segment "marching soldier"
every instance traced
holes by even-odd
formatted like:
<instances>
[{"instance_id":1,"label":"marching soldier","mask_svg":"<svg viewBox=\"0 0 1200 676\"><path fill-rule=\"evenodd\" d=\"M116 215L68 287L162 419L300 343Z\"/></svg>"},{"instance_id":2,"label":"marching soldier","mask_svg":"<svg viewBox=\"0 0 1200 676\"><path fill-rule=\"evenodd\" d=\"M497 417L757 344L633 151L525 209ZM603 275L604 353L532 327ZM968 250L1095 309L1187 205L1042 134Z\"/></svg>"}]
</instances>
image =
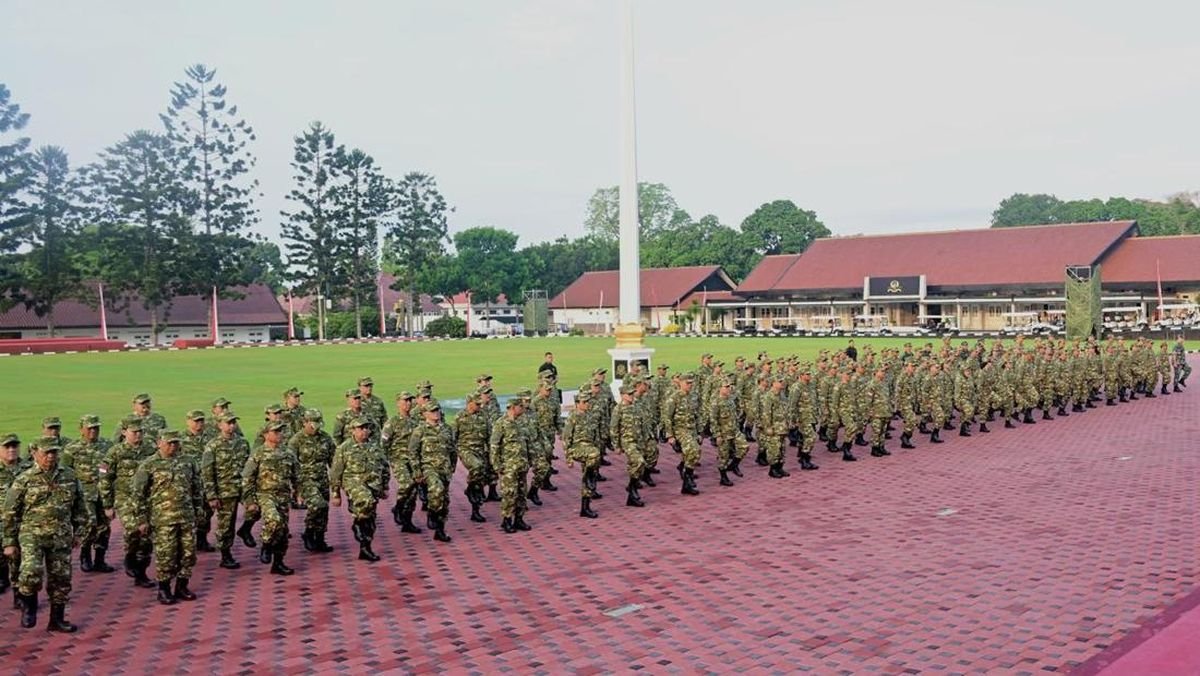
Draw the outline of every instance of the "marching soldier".
<instances>
[{"instance_id":1,"label":"marching soldier","mask_svg":"<svg viewBox=\"0 0 1200 676\"><path fill-rule=\"evenodd\" d=\"M8 489L19 475L28 469L33 462L20 457L20 438L15 434L9 433L0 438L0 505L3 505L3 501ZM0 551L0 594L12 587L14 594L14 607L22 607L23 598L16 587L19 571L19 557L8 555ZM2 531L0 531L0 550L2 549ZM0 518L4 510L0 507Z\"/></svg>"},{"instance_id":2,"label":"marching soldier","mask_svg":"<svg viewBox=\"0 0 1200 676\"><path fill-rule=\"evenodd\" d=\"M305 529L301 540L306 551L326 554L334 550L326 541L330 495L330 468L335 454L336 446L331 436L322 429L323 416L320 410L312 408L304 410L301 430L289 439L288 448L297 458L299 465L300 501L305 507Z\"/></svg>"},{"instance_id":3,"label":"marching soldier","mask_svg":"<svg viewBox=\"0 0 1200 676\"><path fill-rule=\"evenodd\" d=\"M420 423L415 414L414 402L416 398L411 392L403 391L396 396L397 414L388 420L381 435L382 447L397 485L396 492L396 501L391 511L395 523L401 526L401 532L418 534L423 531L413 523L412 518L416 507L417 489L415 478L419 470L409 452L409 442L413 431Z\"/></svg>"},{"instance_id":4,"label":"marching soldier","mask_svg":"<svg viewBox=\"0 0 1200 676\"><path fill-rule=\"evenodd\" d=\"M153 537L159 602L164 605L172 605L178 600L187 601L196 600L196 595L188 588L196 557L195 525L202 501L201 487L196 463L180 454L181 434L174 430L162 430L157 441L158 454L145 459L139 466L131 483L138 532L144 537Z\"/></svg>"},{"instance_id":5,"label":"marching soldier","mask_svg":"<svg viewBox=\"0 0 1200 676\"><path fill-rule=\"evenodd\" d=\"M717 449L718 459L718 469L721 486L734 486L728 475L729 471L741 478L740 462L748 450L748 444L739 425L735 403L732 393L734 384L726 378L719 386L709 414L710 423Z\"/></svg>"},{"instance_id":6,"label":"marching soldier","mask_svg":"<svg viewBox=\"0 0 1200 676\"><path fill-rule=\"evenodd\" d=\"M237 508L242 495L241 473L250 455L249 444L238 428L238 417L232 413L225 413L218 420L218 435L207 443L201 462L201 480L210 510L215 513L217 520L216 542L221 555L220 568L237 569L240 565L231 554L235 534L234 527L237 517ZM250 533L254 522L247 518L236 533L247 547L254 548L257 544Z\"/></svg>"},{"instance_id":7,"label":"marching soldier","mask_svg":"<svg viewBox=\"0 0 1200 676\"><path fill-rule=\"evenodd\" d=\"M80 438L67 445L64 449L60 463L64 467L72 469L80 482L89 519L89 526L81 533L80 556L80 570L84 572L111 573L116 570L105 561L111 533L110 521L105 513L99 490L100 472L111 445L100 433L100 418L95 415L85 415L80 420Z\"/></svg>"},{"instance_id":8,"label":"marching soldier","mask_svg":"<svg viewBox=\"0 0 1200 676\"><path fill-rule=\"evenodd\" d=\"M526 510L526 481L530 463L528 440L517 420L523 413L522 400L515 398L508 401L506 413L493 426L489 446L492 465L498 470L501 501L502 530L506 533L532 530L523 518Z\"/></svg>"},{"instance_id":9,"label":"marching soldier","mask_svg":"<svg viewBox=\"0 0 1200 676\"><path fill-rule=\"evenodd\" d=\"M341 507L341 492L345 489L353 519L352 531L356 541L360 544L359 559L375 563L381 558L373 552L372 544L376 528L376 513L378 502L387 498L388 473L387 462L379 446L370 440L370 429L374 422L365 416L348 421L352 436L339 445L334 455L330 478L332 501L334 507Z\"/></svg>"},{"instance_id":10,"label":"marching soldier","mask_svg":"<svg viewBox=\"0 0 1200 676\"><path fill-rule=\"evenodd\" d=\"M143 440L143 417L129 416L122 421L122 440L111 447L100 470L99 492L104 505L106 515L110 520L115 516L119 518L123 527L124 565L126 574L134 578L135 585L146 588L157 587L145 574L151 559L152 542L145 534L138 531L136 497L133 493L133 480L140 463L155 453L154 446Z\"/></svg>"},{"instance_id":11,"label":"marching soldier","mask_svg":"<svg viewBox=\"0 0 1200 676\"><path fill-rule=\"evenodd\" d=\"M21 624L22 628L31 628L37 624L38 594L45 576L47 593L52 605L48 631L68 633L76 631L76 627L65 619L65 609L71 590L71 549L89 523L82 489L72 469L58 466L60 447L53 442L39 440L31 445L34 466L18 475L6 492L1 537L4 556L12 560L20 556L19 573L15 586L23 610Z\"/></svg>"},{"instance_id":12,"label":"marching soldier","mask_svg":"<svg viewBox=\"0 0 1200 676\"><path fill-rule=\"evenodd\" d=\"M306 410L301 401L304 392L296 387L291 387L283 393L283 409L280 417L288 426L287 435L289 439L300 432L303 428L305 423L304 415Z\"/></svg>"},{"instance_id":13,"label":"marching soldier","mask_svg":"<svg viewBox=\"0 0 1200 676\"><path fill-rule=\"evenodd\" d=\"M386 406L382 399L373 394L373 379L369 377L361 377L357 382L358 388L362 401L362 409L373 424L373 438L378 440L380 431L386 423L388 416Z\"/></svg>"},{"instance_id":14,"label":"marching soldier","mask_svg":"<svg viewBox=\"0 0 1200 676\"><path fill-rule=\"evenodd\" d=\"M783 452L788 433L788 421L787 406L783 396L784 384L782 377L771 377L769 389L760 397L758 445L764 450L769 469L768 476L772 478L783 478L791 475L783 467Z\"/></svg>"},{"instance_id":15,"label":"marching soldier","mask_svg":"<svg viewBox=\"0 0 1200 676\"><path fill-rule=\"evenodd\" d=\"M610 436L618 452L626 455L628 480L626 488L627 494L627 506L641 507L645 504L638 491L643 470L642 442L643 424L634 401L635 386L628 376L620 388L621 400L612 418L610 430Z\"/></svg>"},{"instance_id":16,"label":"marching soldier","mask_svg":"<svg viewBox=\"0 0 1200 676\"><path fill-rule=\"evenodd\" d=\"M425 421L412 432L409 443L409 454L418 468L420 480L427 487L427 510L436 541L444 542L452 541L445 531L449 507L448 488L455 462L452 458L454 440L442 421L440 405L436 402L428 402L421 408Z\"/></svg>"},{"instance_id":17,"label":"marching soldier","mask_svg":"<svg viewBox=\"0 0 1200 676\"><path fill-rule=\"evenodd\" d=\"M682 454L682 459L678 468L683 484L680 493L698 496L699 492L695 484L694 470L700 459L699 433L696 407L688 400L696 379L690 374L686 374L680 377L679 388L669 399L662 416L662 424L668 438L667 442L673 445L678 443Z\"/></svg>"},{"instance_id":18,"label":"marching soldier","mask_svg":"<svg viewBox=\"0 0 1200 676\"><path fill-rule=\"evenodd\" d=\"M264 523L260 535L262 540L259 561L271 564L271 574L290 575L295 571L284 564L284 557L288 548L288 518L291 501L298 497L299 469L297 458L284 445L283 436L287 427L284 422L277 420L268 423L264 430L264 443L252 451L242 471L242 492L247 514L259 514Z\"/></svg>"},{"instance_id":19,"label":"marching soldier","mask_svg":"<svg viewBox=\"0 0 1200 676\"><path fill-rule=\"evenodd\" d=\"M489 463L485 458L489 455L487 446L490 439L491 425L481 406L482 395L477 392L467 396L465 410L459 413L454 420L454 432L458 456L468 473L465 494L471 506L471 521L479 523L486 522L486 518L479 512L485 500L484 487L488 480Z\"/></svg>"},{"instance_id":20,"label":"marching soldier","mask_svg":"<svg viewBox=\"0 0 1200 676\"><path fill-rule=\"evenodd\" d=\"M212 438L206 426L205 415L203 411L197 409L188 412L186 416L187 429L180 437L181 441L180 456L192 462L198 477L204 451L208 443ZM207 540L211 527L212 513L206 502L202 501L200 506L196 511L196 521L194 530L195 548L197 552L212 552L216 550Z\"/></svg>"}]
</instances>

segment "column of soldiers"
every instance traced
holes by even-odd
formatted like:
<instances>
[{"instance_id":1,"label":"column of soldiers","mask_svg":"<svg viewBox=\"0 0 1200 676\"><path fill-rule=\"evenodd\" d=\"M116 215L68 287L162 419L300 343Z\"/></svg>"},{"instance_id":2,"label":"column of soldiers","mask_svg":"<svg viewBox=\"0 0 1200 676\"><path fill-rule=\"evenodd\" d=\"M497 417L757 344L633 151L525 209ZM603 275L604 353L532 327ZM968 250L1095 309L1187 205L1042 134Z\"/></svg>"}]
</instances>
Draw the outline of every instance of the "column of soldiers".
<instances>
[{"instance_id":1,"label":"column of soldiers","mask_svg":"<svg viewBox=\"0 0 1200 676\"><path fill-rule=\"evenodd\" d=\"M304 509L303 549L316 555L334 551L326 540L330 507L340 508L345 494L360 561L373 562L378 507L395 478L393 519L403 533L422 533L412 519L419 501L435 541L447 542L451 479L460 460L466 471L465 494L473 522L485 523L484 505L498 500L503 533L529 532L528 505L542 506L541 491L552 491L556 442L560 437L567 464L581 466L580 517L594 519L609 453L624 455L626 506L644 508L643 487L656 487L661 443L676 451L682 494L699 495L697 476L704 439L715 448L719 486L732 486L752 442L770 478L787 478L786 450L794 446L801 470L817 470L811 454L819 440L849 463L857 446L870 446L872 457L890 456L885 444L898 430L902 449L912 449L917 433L942 444L941 433L957 429L960 436L991 432L989 422L1009 428L1070 415L1105 405L1181 392L1191 372L1181 339L1172 348L1143 339L1104 342L1019 338L1014 342L907 345L900 349L822 352L810 363L794 357L737 359L729 372L708 353L694 371L671 375L664 363L652 377L634 363L615 397L602 368L581 384L566 422L561 418L556 370L541 369L536 390L519 390L501 409L488 374L480 375L453 424L447 424L429 380L397 395L391 416L366 377L346 392L346 408L336 415L332 434L324 430L324 414L301 404L303 392L294 386L283 393L283 403L264 408L264 423L250 442L225 397L186 414L184 429L170 429L146 393L135 396L112 441L103 438L99 416L83 415L76 440L62 436L60 418L44 418L41 437L29 445L33 462L20 458L20 439L12 433L0 438L0 545L0 592L12 587L23 627L35 626L42 580L51 602L50 631L75 631L64 615L71 587L72 549L78 547L81 572L113 573L108 557L112 518L122 521L123 569L137 587L154 588L165 606L197 598L189 586L197 552L214 551L207 538L213 531L222 569L240 568L231 549L238 538L275 574L288 576L289 511ZM153 556L156 580L146 574ZM258 542L251 530L261 521Z\"/></svg>"}]
</instances>

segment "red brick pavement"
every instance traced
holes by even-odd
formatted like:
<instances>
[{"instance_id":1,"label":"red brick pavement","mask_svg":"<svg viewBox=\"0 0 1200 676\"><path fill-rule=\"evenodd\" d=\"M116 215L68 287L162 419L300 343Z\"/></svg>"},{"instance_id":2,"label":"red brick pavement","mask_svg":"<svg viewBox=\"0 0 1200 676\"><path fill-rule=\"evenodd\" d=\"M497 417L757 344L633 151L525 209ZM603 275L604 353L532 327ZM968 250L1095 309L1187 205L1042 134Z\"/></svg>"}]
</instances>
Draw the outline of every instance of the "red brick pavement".
<instances>
[{"instance_id":1,"label":"red brick pavement","mask_svg":"<svg viewBox=\"0 0 1200 676\"><path fill-rule=\"evenodd\" d=\"M616 465L607 469L599 520L578 519L578 469L564 468L544 507L531 509L532 533L505 535L499 529L496 503L488 503L489 524L471 524L459 474L455 481L449 545L432 542L429 534L402 536L387 518L375 547L385 560L373 565L356 561L345 511L332 516L332 555L306 554L295 539L289 561L299 572L290 578L272 576L239 544L240 571L221 570L215 554L203 554L192 585L200 600L167 608L154 603L154 591L134 589L125 575L75 575L76 590L67 615L82 628L73 638L20 629L16 612L4 610L0 663L24 673L147 673L167 669L206 673L452 671L457 673L742 672L889 673L1033 673L1070 670L1096 655L1197 587L1200 522L1195 496L1200 431L1195 391L971 437L901 452L893 441L893 457L846 463L819 449L819 472L793 472L788 479L772 480L754 464L734 488L718 487L712 449L706 446L698 497L681 496L667 449L660 487L643 489L648 508L625 508ZM603 612L629 604L641 607L616 619ZM301 528L302 513L292 513L294 533Z\"/></svg>"}]
</instances>

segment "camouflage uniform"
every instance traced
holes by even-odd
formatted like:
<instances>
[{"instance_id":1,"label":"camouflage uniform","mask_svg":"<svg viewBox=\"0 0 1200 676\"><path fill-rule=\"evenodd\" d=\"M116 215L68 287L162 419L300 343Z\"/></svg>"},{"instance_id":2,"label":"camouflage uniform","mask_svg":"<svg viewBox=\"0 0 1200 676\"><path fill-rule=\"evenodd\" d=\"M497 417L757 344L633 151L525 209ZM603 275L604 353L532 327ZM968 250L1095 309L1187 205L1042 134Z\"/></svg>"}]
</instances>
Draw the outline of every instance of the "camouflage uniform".
<instances>
[{"instance_id":1,"label":"camouflage uniform","mask_svg":"<svg viewBox=\"0 0 1200 676\"><path fill-rule=\"evenodd\" d=\"M811 462L811 454L817 438L816 428L817 416L816 388L811 380L807 383L800 379L793 389L793 394L790 400L789 405L791 412L791 425L799 434L798 455L802 469L811 469L816 467Z\"/></svg>"},{"instance_id":2,"label":"camouflage uniform","mask_svg":"<svg viewBox=\"0 0 1200 676\"><path fill-rule=\"evenodd\" d=\"M193 460L178 454L169 458L159 454L142 461L134 477L131 490L136 504L137 524L149 524L154 546L157 580L161 586L176 577L185 580L190 579L196 560L195 524L202 500L201 487L196 464ZM178 434L164 429L162 439L178 438Z\"/></svg>"},{"instance_id":3,"label":"camouflage uniform","mask_svg":"<svg viewBox=\"0 0 1200 676\"><path fill-rule=\"evenodd\" d=\"M781 389L776 387L776 383L782 385L782 380L773 379L770 389L761 395L758 425L759 429L758 442L761 450L765 452L766 464L771 466L770 476L775 477L787 475L782 470L783 460L783 450L788 432L788 413Z\"/></svg>"},{"instance_id":4,"label":"camouflage uniform","mask_svg":"<svg viewBox=\"0 0 1200 676\"><path fill-rule=\"evenodd\" d=\"M552 389L544 395L540 390L531 400L531 414L538 438L540 448L544 461L534 463L534 472L531 482L534 487L556 490L550 483L554 445L561 426L560 404Z\"/></svg>"},{"instance_id":5,"label":"camouflage uniform","mask_svg":"<svg viewBox=\"0 0 1200 676\"><path fill-rule=\"evenodd\" d=\"M970 427L975 421L976 407L978 396L976 390L977 383L968 368L960 368L954 378L954 396L955 408L961 413L960 426L960 435L969 436Z\"/></svg>"},{"instance_id":6,"label":"camouflage uniform","mask_svg":"<svg viewBox=\"0 0 1200 676\"><path fill-rule=\"evenodd\" d=\"M110 442L98 436L95 441L90 442L82 438L73 441L65 447L59 465L74 470L82 488L90 524L81 534L81 568L86 571L90 568L103 572L111 572L105 560L111 533L111 521L105 512L99 489L101 469L111 446ZM88 415L81 418L81 427L100 426L99 416ZM0 488L5 484L0 478Z\"/></svg>"},{"instance_id":7,"label":"camouflage uniform","mask_svg":"<svg viewBox=\"0 0 1200 676\"><path fill-rule=\"evenodd\" d=\"M894 388L896 405L902 421L902 447L911 447L911 438L919 423L919 419L916 411L918 407L919 389L916 372L909 373L906 367L897 375Z\"/></svg>"},{"instance_id":8,"label":"camouflage uniform","mask_svg":"<svg viewBox=\"0 0 1200 676\"><path fill-rule=\"evenodd\" d=\"M492 465L498 470L500 483L502 526L506 532L512 532L517 529L528 529L528 525L524 523L523 517L526 510L526 479L530 463L528 441L517 423L511 416L504 415L493 426L489 446Z\"/></svg>"},{"instance_id":9,"label":"camouflage uniform","mask_svg":"<svg viewBox=\"0 0 1200 676\"><path fill-rule=\"evenodd\" d=\"M889 454L885 447L887 425L893 414L893 407L890 401L886 384L882 377L876 376L869 380L863 390L864 410L866 414L871 433L872 455L877 457Z\"/></svg>"},{"instance_id":10,"label":"camouflage uniform","mask_svg":"<svg viewBox=\"0 0 1200 676\"><path fill-rule=\"evenodd\" d=\"M275 554L280 563L288 547L288 520L291 501L297 496L300 474L298 461L295 455L282 444L276 447L265 444L252 451L242 471L242 500L248 510L257 511L263 522L261 533L263 551L260 560ZM268 426L268 430L277 424L281 432L287 428L281 421ZM255 506L258 510L251 510L251 506Z\"/></svg>"},{"instance_id":11,"label":"camouflage uniform","mask_svg":"<svg viewBox=\"0 0 1200 676\"><path fill-rule=\"evenodd\" d=\"M423 479L427 492L426 506L430 519L430 524L435 530L435 537L440 540L448 539L444 532L445 521L449 510L449 501L448 489L456 461L453 457L454 451L453 434L440 419L433 423L424 422L417 427L410 436L409 445L409 454ZM436 403L427 403L423 409L422 413L437 412L441 409Z\"/></svg>"},{"instance_id":12,"label":"camouflage uniform","mask_svg":"<svg viewBox=\"0 0 1200 676\"><path fill-rule=\"evenodd\" d=\"M133 478L141 462L155 453L154 448L144 440L134 447L122 440L111 447L101 468L99 484L99 493L105 509L113 509L122 524L126 571L134 573L136 580L141 583L151 558L152 544L150 538L137 532L136 504L132 489ZM122 428L140 427L140 422L128 418L123 421Z\"/></svg>"},{"instance_id":13,"label":"camouflage uniform","mask_svg":"<svg viewBox=\"0 0 1200 676\"><path fill-rule=\"evenodd\" d=\"M219 504L215 510L217 519L216 536L218 548L227 559L233 543L238 504L241 497L241 474L250 455L249 442L242 436L235 433L228 438L219 434L207 444L201 462L201 476L204 494L209 501L218 500ZM237 420L232 414L227 414L227 420ZM249 533L249 525L243 527L244 532Z\"/></svg>"},{"instance_id":14,"label":"camouflage uniform","mask_svg":"<svg viewBox=\"0 0 1200 676\"><path fill-rule=\"evenodd\" d=\"M209 441L213 438L213 434L203 427L198 433L194 433L189 430L182 433L180 455L193 463L198 477L204 451ZM197 551L212 551L212 547L207 542L208 535L211 529L211 522L213 513L206 500L202 494L201 506L196 512L196 521L194 531ZM205 417L203 411L195 410L188 413L187 419L204 421Z\"/></svg>"},{"instance_id":15,"label":"camouflage uniform","mask_svg":"<svg viewBox=\"0 0 1200 676\"><path fill-rule=\"evenodd\" d=\"M330 467L334 457L336 446L331 436L321 428L322 416L318 409L309 409L304 414L305 421L316 425L315 432L311 435L304 426L290 438L287 445L290 451L295 454L299 464L299 493L305 508L305 530L302 540L307 551L331 551L325 543L325 534L328 528L330 489Z\"/></svg>"},{"instance_id":16,"label":"camouflage uniform","mask_svg":"<svg viewBox=\"0 0 1200 676\"><path fill-rule=\"evenodd\" d=\"M353 529L355 537L362 547L359 559L372 560L378 559L370 549L375 532L376 513L378 501L386 495L389 478L386 458L378 444L368 439L360 442L353 438L349 438L337 447L329 475L330 487L333 495L339 497L344 488L348 499L348 507L354 521ZM350 424L368 426L374 423L365 417Z\"/></svg>"},{"instance_id":17,"label":"camouflage uniform","mask_svg":"<svg viewBox=\"0 0 1200 676\"><path fill-rule=\"evenodd\" d=\"M635 387L628 380L621 387L622 400L617 406L610 424L610 437L618 450L626 455L628 482L626 488L628 495L627 504L631 506L641 506L641 500L637 490L645 470L645 462L642 452L644 446L642 438L645 426L640 414L638 405L633 398ZM627 395L631 398L627 401L623 398Z\"/></svg>"},{"instance_id":18,"label":"camouflage uniform","mask_svg":"<svg viewBox=\"0 0 1200 676\"><path fill-rule=\"evenodd\" d=\"M1172 356L1174 363L1174 383L1177 388L1180 386L1186 387L1186 379L1190 376L1192 369L1188 361L1184 343L1177 341L1172 348Z\"/></svg>"},{"instance_id":19,"label":"camouflage uniform","mask_svg":"<svg viewBox=\"0 0 1200 676\"><path fill-rule=\"evenodd\" d=\"M0 517L4 516L2 506L8 489L19 475L32 466L32 461L18 456L11 465L0 461ZM16 586L19 573L19 554L10 559L2 553L3 547L0 543L0 592L6 591L9 586ZM6 441L20 444L16 435L10 435L5 436ZM0 537L0 542L4 538Z\"/></svg>"},{"instance_id":20,"label":"camouflage uniform","mask_svg":"<svg viewBox=\"0 0 1200 676\"><path fill-rule=\"evenodd\" d=\"M82 489L72 469L58 466L46 470L34 465L14 478L5 495L3 517L0 527L0 548L19 547L19 573L14 584L16 593L24 598L27 622L23 619L22 626L31 627L36 620L36 599L45 577L46 587L52 606L51 629L55 629L56 621L64 624L59 630L74 631L73 627L62 622L62 615L71 591L71 552L74 539L89 526L89 518Z\"/></svg>"},{"instance_id":21,"label":"camouflage uniform","mask_svg":"<svg viewBox=\"0 0 1200 676\"><path fill-rule=\"evenodd\" d=\"M417 497L417 489L415 478L419 471L419 467L409 453L409 444L412 433L421 422L411 409L407 414L399 412L388 420L381 434L381 445L390 467L390 471L396 482L396 501L392 510L394 522L402 526L402 532L420 533L420 529L412 524L412 516L415 509ZM411 401L414 397L408 392L402 392L397 396L397 400Z\"/></svg>"},{"instance_id":22,"label":"camouflage uniform","mask_svg":"<svg viewBox=\"0 0 1200 676\"><path fill-rule=\"evenodd\" d=\"M482 407L474 411L464 410L457 415L453 423L458 457L467 471L467 485L464 493L472 507L472 520L479 522L487 521L479 511L485 499L483 486L488 482L490 465L488 446L492 426ZM478 394L472 394L470 400L477 402L482 401Z\"/></svg>"},{"instance_id":23,"label":"camouflage uniform","mask_svg":"<svg viewBox=\"0 0 1200 676\"><path fill-rule=\"evenodd\" d=\"M733 485L729 479L726 472L731 471L740 476L740 462L747 452L749 445L739 424L735 399L732 394L721 395L718 387L718 392L711 405L709 417L718 455L718 469L721 475L722 485Z\"/></svg>"},{"instance_id":24,"label":"camouflage uniform","mask_svg":"<svg viewBox=\"0 0 1200 676\"><path fill-rule=\"evenodd\" d=\"M699 462L700 456L699 434L696 404L682 388L675 391L668 400L662 416L662 423L665 433L679 443L682 454L682 461L678 467L684 484L682 491L688 494L698 493L694 484L694 469ZM694 378L689 375L681 378L681 382L694 382Z\"/></svg>"},{"instance_id":25,"label":"camouflage uniform","mask_svg":"<svg viewBox=\"0 0 1200 676\"><path fill-rule=\"evenodd\" d=\"M385 404L381 398L373 394L365 394L360 391L363 415L372 422L373 428L372 438L378 440L380 432L388 420L388 413ZM358 380L359 387L367 385L373 385L373 379L365 377Z\"/></svg>"}]
</instances>

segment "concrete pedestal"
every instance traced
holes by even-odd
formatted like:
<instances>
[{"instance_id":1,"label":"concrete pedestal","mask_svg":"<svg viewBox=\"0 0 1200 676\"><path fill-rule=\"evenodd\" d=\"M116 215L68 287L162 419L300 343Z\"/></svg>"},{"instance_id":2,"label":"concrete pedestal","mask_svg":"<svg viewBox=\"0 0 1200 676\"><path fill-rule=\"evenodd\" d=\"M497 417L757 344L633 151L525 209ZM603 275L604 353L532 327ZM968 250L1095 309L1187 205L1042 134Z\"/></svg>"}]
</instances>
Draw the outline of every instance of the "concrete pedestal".
<instances>
[{"instance_id":1,"label":"concrete pedestal","mask_svg":"<svg viewBox=\"0 0 1200 676\"><path fill-rule=\"evenodd\" d=\"M607 350L611 358L611 367L609 372L612 377L611 385L615 398L619 401L619 388L631 364L638 362L642 363L642 373L653 375L651 362L654 349L645 347L637 347L635 348L615 348Z\"/></svg>"}]
</instances>

